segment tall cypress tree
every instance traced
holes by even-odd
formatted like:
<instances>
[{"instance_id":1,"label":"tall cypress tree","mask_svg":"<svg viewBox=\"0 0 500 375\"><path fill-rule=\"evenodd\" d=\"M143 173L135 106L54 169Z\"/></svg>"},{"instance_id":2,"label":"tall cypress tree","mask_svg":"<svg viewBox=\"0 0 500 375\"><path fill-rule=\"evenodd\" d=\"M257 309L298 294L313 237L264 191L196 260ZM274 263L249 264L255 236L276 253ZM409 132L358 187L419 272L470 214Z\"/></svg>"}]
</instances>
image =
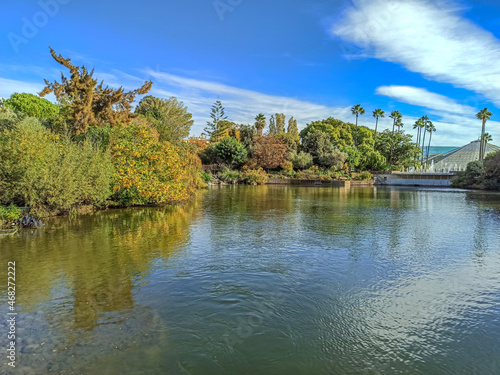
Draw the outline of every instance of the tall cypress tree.
<instances>
[{"instance_id":1,"label":"tall cypress tree","mask_svg":"<svg viewBox=\"0 0 500 375\"><path fill-rule=\"evenodd\" d=\"M276 113L276 122L277 134L281 134L285 132L285 122L286 118L285 114L281 113Z\"/></svg>"}]
</instances>

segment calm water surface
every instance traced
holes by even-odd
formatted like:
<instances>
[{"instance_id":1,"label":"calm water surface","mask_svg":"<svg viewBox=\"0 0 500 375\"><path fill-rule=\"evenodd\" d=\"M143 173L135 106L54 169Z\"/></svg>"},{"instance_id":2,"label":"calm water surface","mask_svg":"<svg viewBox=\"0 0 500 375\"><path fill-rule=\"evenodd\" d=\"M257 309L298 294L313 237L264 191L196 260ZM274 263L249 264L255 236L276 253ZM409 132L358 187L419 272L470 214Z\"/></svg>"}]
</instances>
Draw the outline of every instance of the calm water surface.
<instances>
[{"instance_id":1,"label":"calm water surface","mask_svg":"<svg viewBox=\"0 0 500 375\"><path fill-rule=\"evenodd\" d=\"M45 228L0 238L1 278L7 280L7 261L16 261L17 321L17 368L10 372L2 353L0 374L237 374L500 374L500 195L484 193L444 190L373 188L338 189L271 186L228 186L203 192L190 202L174 207L128 209L94 213L74 219L64 218L49 220ZM1 346L6 348L6 282L1 282Z\"/></svg>"}]
</instances>

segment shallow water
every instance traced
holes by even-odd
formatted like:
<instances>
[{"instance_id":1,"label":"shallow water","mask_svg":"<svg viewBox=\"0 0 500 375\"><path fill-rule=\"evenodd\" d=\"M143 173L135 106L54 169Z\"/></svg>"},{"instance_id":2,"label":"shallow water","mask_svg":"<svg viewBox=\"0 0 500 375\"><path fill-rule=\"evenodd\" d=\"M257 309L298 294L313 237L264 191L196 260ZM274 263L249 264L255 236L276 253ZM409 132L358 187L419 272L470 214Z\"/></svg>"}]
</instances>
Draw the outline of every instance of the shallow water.
<instances>
[{"instance_id":1,"label":"shallow water","mask_svg":"<svg viewBox=\"0 0 500 375\"><path fill-rule=\"evenodd\" d=\"M500 374L500 194L445 190L393 188L338 188L274 186L229 186L205 191L186 204L171 207L112 210L69 219L59 218L48 221L44 230L25 230L12 237L0 237L1 278L7 280L7 261L16 261L17 369L10 371L2 357L0 373L31 374L404 374ZM2 281L0 343L7 348L7 283Z\"/></svg>"}]
</instances>

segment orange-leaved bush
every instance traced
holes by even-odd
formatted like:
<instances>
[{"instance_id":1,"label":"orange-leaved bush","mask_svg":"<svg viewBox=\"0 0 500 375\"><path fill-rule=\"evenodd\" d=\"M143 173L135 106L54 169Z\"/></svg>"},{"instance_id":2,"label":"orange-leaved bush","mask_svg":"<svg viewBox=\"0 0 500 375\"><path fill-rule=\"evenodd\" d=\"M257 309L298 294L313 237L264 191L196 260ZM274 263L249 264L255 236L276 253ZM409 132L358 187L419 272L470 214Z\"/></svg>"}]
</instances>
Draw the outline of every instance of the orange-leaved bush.
<instances>
[{"instance_id":1,"label":"orange-leaved bush","mask_svg":"<svg viewBox=\"0 0 500 375\"><path fill-rule=\"evenodd\" d=\"M190 179L188 175L190 171L186 164L186 159L179 156L179 149L166 142L160 142L149 127L132 124L122 128L114 128L111 140L112 159L116 170L114 176L113 191L115 199L119 204L126 205L158 204L187 199L193 189L189 185Z\"/></svg>"}]
</instances>

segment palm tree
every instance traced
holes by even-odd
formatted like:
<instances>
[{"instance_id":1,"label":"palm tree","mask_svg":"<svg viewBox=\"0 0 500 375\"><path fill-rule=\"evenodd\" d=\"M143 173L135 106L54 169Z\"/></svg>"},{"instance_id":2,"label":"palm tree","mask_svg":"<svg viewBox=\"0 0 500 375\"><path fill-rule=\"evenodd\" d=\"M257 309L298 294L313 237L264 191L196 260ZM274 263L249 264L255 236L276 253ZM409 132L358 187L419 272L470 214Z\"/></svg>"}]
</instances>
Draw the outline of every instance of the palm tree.
<instances>
[{"instance_id":1,"label":"palm tree","mask_svg":"<svg viewBox=\"0 0 500 375\"><path fill-rule=\"evenodd\" d=\"M417 129L417 134L416 141L417 145L420 145L421 129L425 126L424 123L423 118L419 118L415 123L414 122L413 129Z\"/></svg>"},{"instance_id":2,"label":"palm tree","mask_svg":"<svg viewBox=\"0 0 500 375\"><path fill-rule=\"evenodd\" d=\"M376 133L377 135L378 122L379 118L381 118L385 117L385 112L381 109L375 109L373 112L373 117L377 118L376 119L375 135Z\"/></svg>"},{"instance_id":3,"label":"palm tree","mask_svg":"<svg viewBox=\"0 0 500 375\"><path fill-rule=\"evenodd\" d=\"M493 139L492 137L489 133L485 133L484 136L484 138L485 144L490 143L494 140Z\"/></svg>"},{"instance_id":4,"label":"palm tree","mask_svg":"<svg viewBox=\"0 0 500 375\"><path fill-rule=\"evenodd\" d=\"M435 127L431 121L428 121L428 125L427 129L430 135L429 139L429 143L427 151L427 155L426 162L427 163L429 158L430 148L432 136L433 131L434 132L436 132L436 128Z\"/></svg>"},{"instance_id":5,"label":"palm tree","mask_svg":"<svg viewBox=\"0 0 500 375\"><path fill-rule=\"evenodd\" d=\"M356 116L356 128L358 125L358 116L361 115L365 114L365 109L360 106L362 105L358 104L354 106L351 109L352 114Z\"/></svg>"},{"instance_id":6,"label":"palm tree","mask_svg":"<svg viewBox=\"0 0 500 375\"><path fill-rule=\"evenodd\" d=\"M482 125L481 138L480 145L479 160L483 160L484 159L485 147L485 139L484 141L485 127L486 121L491 118L492 114L492 113L487 110L489 109L485 107L485 108L476 114L477 118L482 120Z\"/></svg>"},{"instance_id":7,"label":"palm tree","mask_svg":"<svg viewBox=\"0 0 500 375\"><path fill-rule=\"evenodd\" d=\"M357 138L358 120L358 116L361 115L365 114L365 110L366 109L362 108L360 104L354 105L351 109L352 114L356 116L356 127L355 144L357 148Z\"/></svg>"},{"instance_id":8,"label":"palm tree","mask_svg":"<svg viewBox=\"0 0 500 375\"><path fill-rule=\"evenodd\" d=\"M392 133L394 134L396 123L397 119L401 119L402 117L401 113L398 111L393 111L389 117L393 119L393 129Z\"/></svg>"},{"instance_id":9,"label":"palm tree","mask_svg":"<svg viewBox=\"0 0 500 375\"><path fill-rule=\"evenodd\" d=\"M255 128L256 126L258 136L262 136L263 134L263 130L266 124L265 122L266 118L263 113L259 113L255 118Z\"/></svg>"},{"instance_id":10,"label":"palm tree","mask_svg":"<svg viewBox=\"0 0 500 375\"><path fill-rule=\"evenodd\" d=\"M401 130L399 129L405 125L402 122L402 118L398 118L396 121L396 124L395 124L398 128L398 132Z\"/></svg>"}]
</instances>

